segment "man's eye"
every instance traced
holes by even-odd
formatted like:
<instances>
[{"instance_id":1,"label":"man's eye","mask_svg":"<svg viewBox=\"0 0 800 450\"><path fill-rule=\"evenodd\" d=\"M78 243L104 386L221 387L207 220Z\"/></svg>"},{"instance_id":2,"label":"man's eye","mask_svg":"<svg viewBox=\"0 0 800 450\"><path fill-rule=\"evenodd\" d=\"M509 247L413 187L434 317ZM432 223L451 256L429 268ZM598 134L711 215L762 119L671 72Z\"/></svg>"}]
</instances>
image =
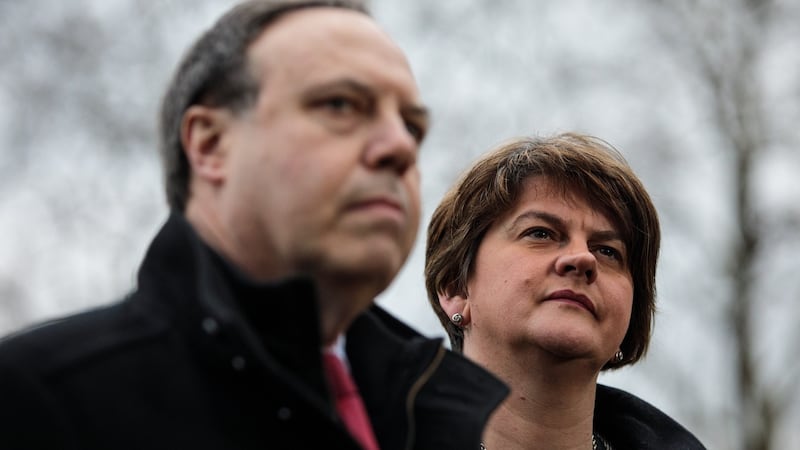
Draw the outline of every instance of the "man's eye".
<instances>
[{"instance_id":1,"label":"man's eye","mask_svg":"<svg viewBox=\"0 0 800 450\"><path fill-rule=\"evenodd\" d=\"M355 97L344 95L333 95L324 97L312 103L313 107L321 108L335 114L347 114L356 113L365 109L365 105Z\"/></svg>"},{"instance_id":2,"label":"man's eye","mask_svg":"<svg viewBox=\"0 0 800 450\"><path fill-rule=\"evenodd\" d=\"M415 123L411 121L406 121L406 128L410 135L415 139L417 143L421 143L425 137L426 131L424 128Z\"/></svg>"},{"instance_id":3,"label":"man's eye","mask_svg":"<svg viewBox=\"0 0 800 450\"><path fill-rule=\"evenodd\" d=\"M347 98L343 97L333 97L325 100L323 104L327 107L338 112L350 112L356 109L355 102Z\"/></svg>"}]
</instances>

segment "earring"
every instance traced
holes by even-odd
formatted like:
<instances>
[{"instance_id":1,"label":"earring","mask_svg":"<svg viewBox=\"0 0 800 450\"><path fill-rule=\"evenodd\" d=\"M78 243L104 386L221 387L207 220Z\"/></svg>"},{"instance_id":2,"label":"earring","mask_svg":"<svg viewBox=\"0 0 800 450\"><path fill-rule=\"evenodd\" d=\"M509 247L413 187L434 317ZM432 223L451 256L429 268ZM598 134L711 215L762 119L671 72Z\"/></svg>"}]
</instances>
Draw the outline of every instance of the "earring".
<instances>
[{"instance_id":1,"label":"earring","mask_svg":"<svg viewBox=\"0 0 800 450\"><path fill-rule=\"evenodd\" d=\"M616 351L614 355L614 362L620 363L624 358L624 355L621 349Z\"/></svg>"},{"instance_id":2,"label":"earring","mask_svg":"<svg viewBox=\"0 0 800 450\"><path fill-rule=\"evenodd\" d=\"M451 320L452 321L454 325L459 326L463 320L463 318L462 314L458 313L456 313L452 315Z\"/></svg>"}]
</instances>

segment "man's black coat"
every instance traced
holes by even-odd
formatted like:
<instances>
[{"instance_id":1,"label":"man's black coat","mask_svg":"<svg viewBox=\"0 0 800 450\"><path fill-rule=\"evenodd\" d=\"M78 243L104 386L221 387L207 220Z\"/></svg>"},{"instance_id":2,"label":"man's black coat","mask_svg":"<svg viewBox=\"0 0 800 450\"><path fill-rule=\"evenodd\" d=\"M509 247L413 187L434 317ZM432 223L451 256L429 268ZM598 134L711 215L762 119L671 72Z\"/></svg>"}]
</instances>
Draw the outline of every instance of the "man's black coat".
<instances>
[{"instance_id":1,"label":"man's black coat","mask_svg":"<svg viewBox=\"0 0 800 450\"><path fill-rule=\"evenodd\" d=\"M137 289L122 302L49 323L7 338L0 345L0 449L124 450L129 449L357 449L357 445L337 417L322 374L317 312L313 285L303 279L262 286L246 280L201 241L181 215L173 214L154 240L139 271ZM382 450L403 449L476 449L488 415L508 393L505 386L481 368L442 347L440 341L423 338L375 306L356 320L346 335L348 357Z\"/></svg>"}]
</instances>

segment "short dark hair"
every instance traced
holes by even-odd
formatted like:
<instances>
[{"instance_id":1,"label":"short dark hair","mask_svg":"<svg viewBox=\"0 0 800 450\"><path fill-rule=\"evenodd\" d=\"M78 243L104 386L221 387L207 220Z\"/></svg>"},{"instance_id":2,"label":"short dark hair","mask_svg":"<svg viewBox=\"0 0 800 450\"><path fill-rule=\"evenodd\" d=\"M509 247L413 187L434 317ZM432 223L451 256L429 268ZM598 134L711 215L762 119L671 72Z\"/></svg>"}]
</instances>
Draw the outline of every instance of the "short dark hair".
<instances>
[{"instance_id":1,"label":"short dark hair","mask_svg":"<svg viewBox=\"0 0 800 450\"><path fill-rule=\"evenodd\" d=\"M190 194L189 189L190 167L181 142L181 122L186 111L191 105L200 104L213 107L225 107L236 113L246 110L254 104L259 94L259 84L250 67L247 57L248 48L272 22L287 13L301 9L315 7L333 7L353 10L369 15L364 1L352 0L251 0L239 4L226 13L209 29L203 33L183 57L163 97L160 115L160 149L164 171L167 202L171 210L184 211Z\"/></svg>"},{"instance_id":2,"label":"short dark hair","mask_svg":"<svg viewBox=\"0 0 800 450\"><path fill-rule=\"evenodd\" d=\"M585 197L591 205L601 209L619 229L629 255L628 265L633 281L633 304L630 324L621 345L624 359L607 363L604 368L615 368L638 361L647 352L655 309L655 280L660 241L660 226L656 210L644 186L618 151L597 137L566 133L546 138L524 138L512 140L492 150L470 168L451 189L434 212L428 228L425 267L426 288L430 303L448 333L453 350L461 352L463 345L463 330L453 324L439 303L439 294L468 296L467 283L472 272L477 251L486 232L496 220L512 208L520 195L525 181L533 177L542 177L564 191L575 191Z\"/></svg>"}]
</instances>

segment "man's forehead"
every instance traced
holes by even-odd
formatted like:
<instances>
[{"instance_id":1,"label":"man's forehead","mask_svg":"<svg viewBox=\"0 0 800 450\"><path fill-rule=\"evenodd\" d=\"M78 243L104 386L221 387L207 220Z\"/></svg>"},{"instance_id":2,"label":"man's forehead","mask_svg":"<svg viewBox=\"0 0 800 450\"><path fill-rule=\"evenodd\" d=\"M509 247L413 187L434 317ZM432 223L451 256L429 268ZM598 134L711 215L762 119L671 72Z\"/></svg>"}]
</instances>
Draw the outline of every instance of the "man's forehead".
<instances>
[{"instance_id":1,"label":"man's forehead","mask_svg":"<svg viewBox=\"0 0 800 450\"><path fill-rule=\"evenodd\" d=\"M358 11L328 7L313 7L288 13L269 26L249 48L248 53L253 69L258 73L270 77L280 71L291 77L294 84L305 84L320 83L333 79L351 76L360 79L375 78L402 89L404 94L416 99L418 95L416 83L404 53L378 25L371 17Z\"/></svg>"},{"instance_id":2,"label":"man's forehead","mask_svg":"<svg viewBox=\"0 0 800 450\"><path fill-rule=\"evenodd\" d=\"M333 39L340 39L344 41L353 41L367 38L394 46L393 42L370 16L360 11L326 6L304 8L287 12L268 25L250 47L256 46L260 41L266 41L276 46L294 43L315 42L325 43Z\"/></svg>"}]
</instances>

